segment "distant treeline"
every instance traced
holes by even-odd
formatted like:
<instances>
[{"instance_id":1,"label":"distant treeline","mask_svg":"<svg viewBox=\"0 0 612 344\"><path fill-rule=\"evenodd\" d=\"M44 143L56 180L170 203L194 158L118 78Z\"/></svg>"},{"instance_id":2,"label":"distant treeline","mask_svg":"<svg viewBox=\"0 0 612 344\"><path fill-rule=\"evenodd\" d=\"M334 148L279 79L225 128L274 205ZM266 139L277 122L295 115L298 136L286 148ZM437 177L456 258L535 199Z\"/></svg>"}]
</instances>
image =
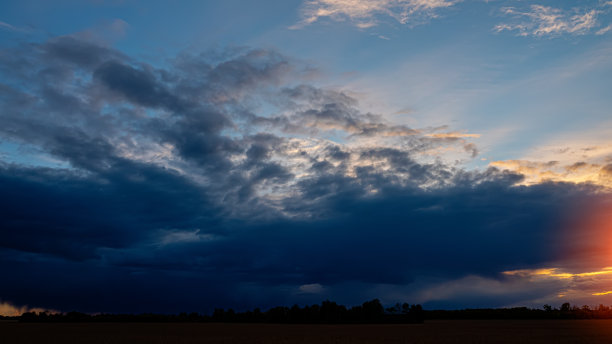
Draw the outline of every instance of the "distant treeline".
<instances>
[{"instance_id":1,"label":"distant treeline","mask_svg":"<svg viewBox=\"0 0 612 344\"><path fill-rule=\"evenodd\" d=\"M425 311L425 318L428 319L612 319L612 308L601 304L595 308L585 305L581 307L573 306L569 303L563 303L560 308L554 308L549 305L544 305L542 309L535 309L524 307L508 308L486 309L441 310L435 310Z\"/></svg>"},{"instance_id":2,"label":"distant treeline","mask_svg":"<svg viewBox=\"0 0 612 344\"><path fill-rule=\"evenodd\" d=\"M595 308L587 306L577 307L564 302L559 309L546 304L542 309L523 307L488 309L438 310L423 310L422 305L399 304L385 309L378 299L365 302L361 305L348 308L331 301L325 301L321 304L301 307L297 305L290 307L276 307L263 311L258 308L249 311L239 312L229 309L215 309L212 314L182 313L176 315L147 313L141 314L88 314L77 312L59 313L37 312L28 312L18 317L0 317L0 320L18 320L22 322L201 322L256 323L316 323L329 324L352 323L421 323L426 320L459 319L612 319L612 307L601 305Z\"/></svg>"},{"instance_id":3,"label":"distant treeline","mask_svg":"<svg viewBox=\"0 0 612 344\"><path fill-rule=\"evenodd\" d=\"M145 313L147 314L97 314L93 315L77 312L60 313L34 312L26 312L17 319L22 322L225 322L248 323L324 323L328 324L349 323L422 323L424 319L424 311L420 305L410 305L406 303L398 306L398 310L391 308L385 310L378 299L365 302L361 305L348 308L331 301L325 301L320 305L284 307L275 307L263 312L258 308L250 311L238 312L231 309L215 309L211 316L197 313L183 313L176 315Z\"/></svg>"}]
</instances>

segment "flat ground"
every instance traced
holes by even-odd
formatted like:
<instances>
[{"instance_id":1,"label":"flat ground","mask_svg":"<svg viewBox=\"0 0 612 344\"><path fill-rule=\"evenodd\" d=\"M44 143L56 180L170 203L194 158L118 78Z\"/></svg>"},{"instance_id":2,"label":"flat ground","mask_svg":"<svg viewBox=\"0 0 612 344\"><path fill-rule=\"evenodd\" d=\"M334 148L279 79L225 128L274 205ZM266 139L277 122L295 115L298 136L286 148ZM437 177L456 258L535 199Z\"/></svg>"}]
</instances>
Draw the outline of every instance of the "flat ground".
<instances>
[{"instance_id":1,"label":"flat ground","mask_svg":"<svg viewBox=\"0 0 612 344\"><path fill-rule=\"evenodd\" d=\"M62 343L120 343L170 343L174 344L193 343L264 343L268 344L285 343L423 343L612 343L612 320L513 320L509 321L497 320L482 321L462 320L449 321L428 321L424 324L396 325L300 325L254 324L147 323L78 323L68 324L58 323L52 324L5 322L0 322L0 343Z\"/></svg>"}]
</instances>

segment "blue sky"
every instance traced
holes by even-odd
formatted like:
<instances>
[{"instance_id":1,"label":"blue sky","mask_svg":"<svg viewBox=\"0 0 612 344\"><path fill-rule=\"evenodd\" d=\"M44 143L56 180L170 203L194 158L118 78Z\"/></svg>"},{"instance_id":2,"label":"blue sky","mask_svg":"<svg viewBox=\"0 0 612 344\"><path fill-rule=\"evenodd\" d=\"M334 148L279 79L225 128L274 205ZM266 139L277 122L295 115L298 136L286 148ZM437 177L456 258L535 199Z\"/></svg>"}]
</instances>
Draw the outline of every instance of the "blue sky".
<instances>
[{"instance_id":1,"label":"blue sky","mask_svg":"<svg viewBox=\"0 0 612 344\"><path fill-rule=\"evenodd\" d=\"M3 3L4 22L3 39L5 46L26 40L43 40L49 37L79 33L161 66L168 58L184 51L209 51L242 46L274 49L294 58L306 61L321 70L317 84L362 93L362 106L400 122L421 127L447 125L453 130L480 134L479 142L484 157L494 160L523 159L536 147L570 139L576 129L585 134L610 127L609 114L610 101L606 89L610 74L610 5L606 1L554 2L471 1L453 2L407 19L404 24L395 17L403 11L402 2L390 2L379 11L372 11L351 19L350 1L338 3L346 8L334 16L322 16L309 25L302 24L309 8L331 6L324 1L304 4L299 1L248 3L242 1L208 2L184 2L178 7L163 1L146 3L120 1L40 3L24 1ZM596 10L593 18L581 28L571 16L583 16ZM557 22L546 23L542 18L528 16L539 14L536 6L547 7L541 16L552 15ZM489 162L471 163L481 168ZM396 114L408 108L410 114ZM366 21L371 27L359 28Z\"/></svg>"},{"instance_id":2,"label":"blue sky","mask_svg":"<svg viewBox=\"0 0 612 344\"><path fill-rule=\"evenodd\" d=\"M4 195L1 220L0 263L9 282L0 287L0 311L9 314L33 307L58 310L174 312L193 304L202 312L217 307L247 308L320 301L327 298L352 305L377 296L385 303L418 302L429 308L539 306L545 303L608 303L610 254L597 243L608 240L610 195L612 184L612 84L612 1L307 0L303 1L99 1L6 1L0 4L0 186ZM46 285L44 292L27 286Z\"/></svg>"}]
</instances>

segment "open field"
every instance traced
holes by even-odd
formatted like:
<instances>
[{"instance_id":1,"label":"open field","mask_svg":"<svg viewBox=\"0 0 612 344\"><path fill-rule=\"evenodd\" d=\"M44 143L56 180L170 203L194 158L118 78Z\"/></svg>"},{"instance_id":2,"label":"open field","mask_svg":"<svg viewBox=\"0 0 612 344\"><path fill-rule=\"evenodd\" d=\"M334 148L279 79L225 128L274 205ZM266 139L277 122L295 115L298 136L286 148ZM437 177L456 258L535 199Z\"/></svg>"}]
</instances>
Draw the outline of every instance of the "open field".
<instances>
[{"instance_id":1,"label":"open field","mask_svg":"<svg viewBox=\"0 0 612 344\"><path fill-rule=\"evenodd\" d=\"M284 343L288 344L295 343L612 343L612 320L446 320L444 321L428 321L424 324L396 325L294 325L268 324L222 324L200 323L32 323L0 322L0 343L96 343L166 343L170 344L195 343Z\"/></svg>"}]
</instances>

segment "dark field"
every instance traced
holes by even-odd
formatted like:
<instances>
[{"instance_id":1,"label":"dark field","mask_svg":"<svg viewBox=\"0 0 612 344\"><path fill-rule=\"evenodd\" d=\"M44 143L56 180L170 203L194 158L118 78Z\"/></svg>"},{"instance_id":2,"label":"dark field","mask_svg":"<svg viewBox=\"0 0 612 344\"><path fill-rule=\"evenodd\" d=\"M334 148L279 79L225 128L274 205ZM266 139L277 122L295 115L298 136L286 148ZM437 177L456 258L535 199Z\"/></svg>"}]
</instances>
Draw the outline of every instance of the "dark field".
<instances>
[{"instance_id":1,"label":"dark field","mask_svg":"<svg viewBox=\"0 0 612 344\"><path fill-rule=\"evenodd\" d=\"M311 325L176 323L34 323L0 322L0 343L170 343L174 344L185 343L369 343L612 343L612 320L492 320L488 321L466 320L447 320L445 321L428 321L424 324L396 325Z\"/></svg>"}]
</instances>

